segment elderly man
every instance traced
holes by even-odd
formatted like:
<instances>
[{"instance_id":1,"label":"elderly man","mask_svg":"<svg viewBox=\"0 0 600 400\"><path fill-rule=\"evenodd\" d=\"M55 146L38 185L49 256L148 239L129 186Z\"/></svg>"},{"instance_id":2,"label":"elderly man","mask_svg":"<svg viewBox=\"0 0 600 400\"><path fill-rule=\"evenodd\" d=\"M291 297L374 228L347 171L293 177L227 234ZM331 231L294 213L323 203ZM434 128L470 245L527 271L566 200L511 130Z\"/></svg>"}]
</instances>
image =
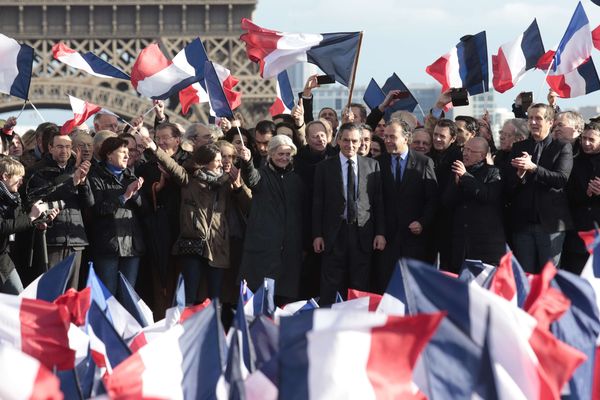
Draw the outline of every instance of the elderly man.
<instances>
[{"instance_id":1,"label":"elderly man","mask_svg":"<svg viewBox=\"0 0 600 400\"><path fill-rule=\"evenodd\" d=\"M498 167L502 174L509 167L511 162L510 155L513 144L526 139L529 137L529 132L527 126L527 120L519 118L515 118L513 119L509 119L505 121L502 128L499 132L500 148L496 153L494 160L494 165Z\"/></svg>"},{"instance_id":2,"label":"elderly man","mask_svg":"<svg viewBox=\"0 0 600 400\"><path fill-rule=\"evenodd\" d=\"M437 185L433 162L429 157L409 148L408 143L410 139L410 127L404 120L391 119L385 128L384 141L387 152L378 158L381 170L386 227L385 234L388 244L373 270L373 291L380 293L384 292L399 257L407 257L429 262L434 261L429 251L432 235L437 202Z\"/></svg>"},{"instance_id":3,"label":"elderly man","mask_svg":"<svg viewBox=\"0 0 600 400\"><path fill-rule=\"evenodd\" d=\"M101 112L94 115L94 129L96 133L103 130L108 130L116 133L118 129L118 119L116 115Z\"/></svg>"},{"instance_id":4,"label":"elderly man","mask_svg":"<svg viewBox=\"0 0 600 400\"><path fill-rule=\"evenodd\" d=\"M582 134L584 127L584 120L580 113L572 111L558 112L554 119L554 123L552 129L552 134L555 139L566 141L571 143L574 158L580 153L581 147L580 135Z\"/></svg>"},{"instance_id":5,"label":"elderly man","mask_svg":"<svg viewBox=\"0 0 600 400\"><path fill-rule=\"evenodd\" d=\"M358 150L358 155L368 157L370 153L370 150L373 132L371 127L366 124L360 124L361 134L361 144Z\"/></svg>"},{"instance_id":6,"label":"elderly man","mask_svg":"<svg viewBox=\"0 0 600 400\"><path fill-rule=\"evenodd\" d=\"M213 143L216 139L214 134L211 131L208 126L202 123L194 123L189 126L185 131L184 138L192 143L194 150L204 145Z\"/></svg>"},{"instance_id":7,"label":"elderly man","mask_svg":"<svg viewBox=\"0 0 600 400\"><path fill-rule=\"evenodd\" d=\"M573 165L572 148L570 143L554 139L549 133L554 119L554 110L550 105L538 103L528 107L528 124L531 134L530 138L513 144L511 155L512 170L506 174L507 187L510 198L510 214L514 253L526 272L539 273L548 260L552 260L556 266L560 266L560 258L566 230L571 229L572 223L565 190Z\"/></svg>"},{"instance_id":8,"label":"elderly man","mask_svg":"<svg viewBox=\"0 0 600 400\"><path fill-rule=\"evenodd\" d=\"M424 128L418 128L413 131L412 138L410 145L410 149L425 155L428 155L431 150L432 146L432 135Z\"/></svg>"},{"instance_id":9,"label":"elderly man","mask_svg":"<svg viewBox=\"0 0 600 400\"><path fill-rule=\"evenodd\" d=\"M459 271L465 259L476 259L492 265L498 265L500 259L505 252L505 239L502 215L502 196L503 186L498 168L486 164L486 156L489 150L489 146L485 138L475 137L466 142L463 148L463 160L455 160L452 166L453 173L442 197L442 203L448 209L453 211L452 247L451 270Z\"/></svg>"}]
</instances>

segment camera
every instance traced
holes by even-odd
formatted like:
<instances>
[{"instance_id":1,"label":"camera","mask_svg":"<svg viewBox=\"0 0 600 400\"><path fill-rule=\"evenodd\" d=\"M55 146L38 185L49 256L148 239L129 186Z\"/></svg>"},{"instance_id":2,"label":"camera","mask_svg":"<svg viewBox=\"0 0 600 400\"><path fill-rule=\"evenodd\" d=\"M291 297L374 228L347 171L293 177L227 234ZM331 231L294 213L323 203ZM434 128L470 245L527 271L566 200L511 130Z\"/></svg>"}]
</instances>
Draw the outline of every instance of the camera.
<instances>
[{"instance_id":1,"label":"camera","mask_svg":"<svg viewBox=\"0 0 600 400\"><path fill-rule=\"evenodd\" d=\"M44 202L39 206L42 210L41 215L33 223L44 223L49 222L49 215L51 210L55 209L63 210L65 206L65 202L61 200L56 201Z\"/></svg>"},{"instance_id":2,"label":"camera","mask_svg":"<svg viewBox=\"0 0 600 400\"><path fill-rule=\"evenodd\" d=\"M469 105L469 101L468 96L467 89L463 88L451 88L450 94L451 96L452 105L456 107L459 106L464 106Z\"/></svg>"}]
</instances>

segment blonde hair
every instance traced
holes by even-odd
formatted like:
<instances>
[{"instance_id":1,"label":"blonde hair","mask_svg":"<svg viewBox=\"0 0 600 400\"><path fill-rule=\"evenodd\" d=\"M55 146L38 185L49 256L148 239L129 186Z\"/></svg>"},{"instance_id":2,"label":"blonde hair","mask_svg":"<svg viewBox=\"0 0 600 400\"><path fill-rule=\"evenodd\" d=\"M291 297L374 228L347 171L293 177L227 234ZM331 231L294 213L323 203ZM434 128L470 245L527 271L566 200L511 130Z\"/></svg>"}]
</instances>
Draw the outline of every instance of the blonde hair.
<instances>
[{"instance_id":1,"label":"blonde hair","mask_svg":"<svg viewBox=\"0 0 600 400\"><path fill-rule=\"evenodd\" d=\"M10 157L4 156L0 158L0 176L6 173L9 177L14 176L24 176L25 172L24 166L18 161Z\"/></svg>"},{"instance_id":2,"label":"blonde hair","mask_svg":"<svg viewBox=\"0 0 600 400\"><path fill-rule=\"evenodd\" d=\"M268 154L270 155L275 152L278 147L283 146L289 146L292 150L292 156L297 153L297 148L294 144L291 138L285 135L277 135L272 137L268 144Z\"/></svg>"}]
</instances>

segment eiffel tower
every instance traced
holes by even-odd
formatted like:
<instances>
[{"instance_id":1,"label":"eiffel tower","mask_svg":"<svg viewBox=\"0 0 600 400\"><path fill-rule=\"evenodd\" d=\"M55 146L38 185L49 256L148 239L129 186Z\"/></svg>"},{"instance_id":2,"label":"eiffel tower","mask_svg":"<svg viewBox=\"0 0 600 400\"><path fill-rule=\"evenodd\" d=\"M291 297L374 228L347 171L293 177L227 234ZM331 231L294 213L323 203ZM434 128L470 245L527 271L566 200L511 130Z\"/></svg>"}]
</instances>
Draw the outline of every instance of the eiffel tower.
<instances>
[{"instance_id":1,"label":"eiffel tower","mask_svg":"<svg viewBox=\"0 0 600 400\"><path fill-rule=\"evenodd\" d=\"M127 119L141 114L152 106L151 100L138 95L130 83L122 80L97 78L74 69L52 58L52 46L61 40L74 50L84 53L90 51L128 73L141 50L153 42L157 42L166 54L172 57L189 42L198 36L202 39L209 59L227 67L240 81L235 89L243 91L243 105L238 109L244 119L250 124L264 117L276 94L274 80L261 80L258 71L258 66L247 59L244 44L238 39L241 33L240 22L242 17L251 18L257 0L147 0L143 1L71 0L38 0L10 1L0 0L0 32L34 48L35 54L32 80L29 97L37 107L70 109L67 93L112 110ZM179 101L176 96L167 101L167 112L172 122L206 122L208 118L208 105L195 105L186 117L182 116ZM20 110L23 100L4 95L0 101L0 112ZM152 114L146 120L151 123Z\"/></svg>"}]
</instances>

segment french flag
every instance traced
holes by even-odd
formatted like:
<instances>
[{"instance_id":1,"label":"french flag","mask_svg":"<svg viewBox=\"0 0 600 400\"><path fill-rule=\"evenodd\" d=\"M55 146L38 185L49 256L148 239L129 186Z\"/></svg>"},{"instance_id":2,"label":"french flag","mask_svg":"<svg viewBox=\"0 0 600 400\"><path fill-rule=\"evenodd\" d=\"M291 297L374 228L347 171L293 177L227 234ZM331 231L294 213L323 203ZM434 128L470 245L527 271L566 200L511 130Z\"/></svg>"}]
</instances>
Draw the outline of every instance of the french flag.
<instances>
[{"instance_id":1,"label":"french flag","mask_svg":"<svg viewBox=\"0 0 600 400\"><path fill-rule=\"evenodd\" d=\"M205 78L204 80L208 95L211 111L216 117L233 119L233 109L237 108L241 103L241 92L236 92L231 89L239 82L235 77L231 75L230 71L226 68L210 61L206 61L205 66Z\"/></svg>"},{"instance_id":2,"label":"french flag","mask_svg":"<svg viewBox=\"0 0 600 400\"><path fill-rule=\"evenodd\" d=\"M287 72L284 70L277 75L276 88L277 96L275 101L269 109L269 112L272 117L276 115L283 114L290 114L295 104L295 100Z\"/></svg>"},{"instance_id":3,"label":"french flag","mask_svg":"<svg viewBox=\"0 0 600 400\"><path fill-rule=\"evenodd\" d=\"M111 398L149 398L160 399L215 398L217 385L226 362L226 349L225 338L216 303L212 303L211 306L195 314L183 323L174 326L155 340L149 343L117 366L107 378L106 387Z\"/></svg>"},{"instance_id":4,"label":"french flag","mask_svg":"<svg viewBox=\"0 0 600 400\"><path fill-rule=\"evenodd\" d=\"M426 72L430 75L442 85L442 92L450 88L466 88L470 96L489 91L489 77L487 55L487 47L486 32L483 31L475 35L467 35L461 38L459 43L448 53L438 59L426 68Z\"/></svg>"},{"instance_id":5,"label":"french flag","mask_svg":"<svg viewBox=\"0 0 600 400\"><path fill-rule=\"evenodd\" d=\"M531 288L529 281L518 261L510 251L502 257L498 266L489 276L489 278L483 285L483 287L513 303L519 307L523 308Z\"/></svg>"},{"instance_id":6,"label":"french flag","mask_svg":"<svg viewBox=\"0 0 600 400\"><path fill-rule=\"evenodd\" d=\"M591 93L600 89L600 81L592 58L590 57L587 61L580 65L574 70L562 75L548 75L547 80L548 85L562 98L572 98L582 96Z\"/></svg>"},{"instance_id":7,"label":"french flag","mask_svg":"<svg viewBox=\"0 0 600 400\"><path fill-rule=\"evenodd\" d=\"M550 75L563 75L573 71L582 64L590 57L593 46L592 38L590 30L589 21L581 2L579 2L567 28L555 52L551 68Z\"/></svg>"},{"instance_id":8,"label":"french flag","mask_svg":"<svg viewBox=\"0 0 600 400\"><path fill-rule=\"evenodd\" d=\"M474 284L469 284L447 276L432 268L422 268L407 261L402 267L409 312L413 314L446 311L447 316L425 350L425 365L428 381L416 383L427 387L430 397L455 398L470 397L473 388L479 383L477 373L485 362L483 351L487 342L496 380L495 384L499 399L532 398L559 398L562 388L576 369L585 359L585 355L555 338L551 333L538 327L535 319L508 301ZM466 339L472 341L472 347L457 346ZM471 355L478 357L465 364L466 359L470 353L470 349L475 351Z\"/></svg>"},{"instance_id":9,"label":"french flag","mask_svg":"<svg viewBox=\"0 0 600 400\"><path fill-rule=\"evenodd\" d=\"M312 312L282 318L280 328L280 355L279 398L289 399L346 398L372 399L379 398L418 398L412 383L413 368L419 355L444 317L444 313L424 314L408 317L396 317L373 313L319 309Z\"/></svg>"},{"instance_id":10,"label":"french flag","mask_svg":"<svg viewBox=\"0 0 600 400\"><path fill-rule=\"evenodd\" d=\"M207 60L205 51L200 39L196 38L182 50L171 60L167 59L155 42L141 51L132 68L131 77L131 82L135 89L142 95L154 99L166 99L201 79L204 74L204 64Z\"/></svg>"},{"instance_id":11,"label":"french flag","mask_svg":"<svg viewBox=\"0 0 600 400\"><path fill-rule=\"evenodd\" d=\"M0 70L0 92L4 93L27 100L31 79L34 54L34 50L29 46L24 44L20 44L15 40L0 33L0 58L2 61L2 67Z\"/></svg>"},{"instance_id":12,"label":"french flag","mask_svg":"<svg viewBox=\"0 0 600 400\"><path fill-rule=\"evenodd\" d=\"M315 64L326 74L334 76L336 81L345 86L349 86L354 63L357 53L361 36L361 32L312 34L308 33L292 33L280 32L260 27L244 17L241 22L241 28L246 31L240 38L246 45L247 56L250 60L260 64L260 73L263 78L272 78L298 62L309 62Z\"/></svg>"},{"instance_id":13,"label":"french flag","mask_svg":"<svg viewBox=\"0 0 600 400\"><path fill-rule=\"evenodd\" d=\"M146 303L142 300L128 280L119 272L119 288L122 300L122 304L129 313L132 316L136 319L142 328L150 325L154 323L153 313Z\"/></svg>"},{"instance_id":14,"label":"french flag","mask_svg":"<svg viewBox=\"0 0 600 400\"><path fill-rule=\"evenodd\" d=\"M67 135L74 129L78 126L82 124L89 118L93 115L99 112L102 108L99 106L81 99L77 98L73 96L69 95L70 103L73 111L74 117L66 122L61 126L60 131L62 135Z\"/></svg>"},{"instance_id":15,"label":"french flag","mask_svg":"<svg viewBox=\"0 0 600 400\"><path fill-rule=\"evenodd\" d=\"M265 315L271 317L275 314L275 304L274 300L275 290L275 281L270 278L264 278L263 284L252 296L249 300L247 300L244 306L244 314L250 317L256 317L260 315Z\"/></svg>"},{"instance_id":16,"label":"french flag","mask_svg":"<svg viewBox=\"0 0 600 400\"><path fill-rule=\"evenodd\" d=\"M103 78L113 78L126 80L130 80L129 75L105 61L91 52L88 52L83 55L67 46L62 41L52 46L52 52L55 59L76 69L82 70L91 75Z\"/></svg>"},{"instance_id":17,"label":"french flag","mask_svg":"<svg viewBox=\"0 0 600 400\"><path fill-rule=\"evenodd\" d=\"M405 293L400 260L395 267L392 276L377 308L377 312L389 315L394 315L403 316L406 312L406 293ZM419 263L425 268L431 268L433 267L423 263Z\"/></svg>"},{"instance_id":18,"label":"french flag","mask_svg":"<svg viewBox=\"0 0 600 400\"><path fill-rule=\"evenodd\" d=\"M363 100L365 103L371 110L377 107L382 103L385 98L385 94L381 88L372 77L363 96Z\"/></svg>"},{"instance_id":19,"label":"french flag","mask_svg":"<svg viewBox=\"0 0 600 400\"><path fill-rule=\"evenodd\" d=\"M461 270L457 279L468 283L470 282L474 282L482 287L486 281L496 268L494 265L485 264L480 260L466 259L463 263Z\"/></svg>"},{"instance_id":20,"label":"french flag","mask_svg":"<svg viewBox=\"0 0 600 400\"><path fill-rule=\"evenodd\" d=\"M27 355L5 344L0 344L0 375L2 378L0 381L0 398L7 400L23 400L28 399L43 400L63 400L63 394L60 389L60 383L58 378L47 368L34 358Z\"/></svg>"},{"instance_id":21,"label":"french flag","mask_svg":"<svg viewBox=\"0 0 600 400\"><path fill-rule=\"evenodd\" d=\"M373 293L360 291L355 289L348 289L347 301L332 304L330 308L339 310L341 309L350 310L374 312L377 310L382 299L382 295Z\"/></svg>"},{"instance_id":22,"label":"french flag","mask_svg":"<svg viewBox=\"0 0 600 400\"><path fill-rule=\"evenodd\" d=\"M525 72L536 67L537 61L545 52L536 18L530 25L521 35L512 41L504 44L499 48L498 54L492 56L493 82L494 89L501 94L515 86L517 82L521 79Z\"/></svg>"},{"instance_id":23,"label":"french flag","mask_svg":"<svg viewBox=\"0 0 600 400\"><path fill-rule=\"evenodd\" d=\"M24 289L25 290L18 295L23 298L36 299L44 300L48 302L54 302L59 296L63 295L67 287L69 279L74 263L75 254L71 254L57 264L41 275Z\"/></svg>"},{"instance_id":24,"label":"french flag","mask_svg":"<svg viewBox=\"0 0 600 400\"><path fill-rule=\"evenodd\" d=\"M550 324L554 322L564 314L569 308L571 304L570 300L557 288L552 286L552 281L557 273L557 268L549 261L544 267L540 274L534 275L531 280L531 290L524 305L524 309L537 320L538 326L546 330L550 330Z\"/></svg>"},{"instance_id":25,"label":"french flag","mask_svg":"<svg viewBox=\"0 0 600 400\"><path fill-rule=\"evenodd\" d=\"M70 326L68 313L65 307L39 300L26 299L10 295L0 294L0 337L0 341L10 345L35 358L50 369L56 368L60 370L70 369L74 368L75 352L69 346L68 330Z\"/></svg>"}]
</instances>

